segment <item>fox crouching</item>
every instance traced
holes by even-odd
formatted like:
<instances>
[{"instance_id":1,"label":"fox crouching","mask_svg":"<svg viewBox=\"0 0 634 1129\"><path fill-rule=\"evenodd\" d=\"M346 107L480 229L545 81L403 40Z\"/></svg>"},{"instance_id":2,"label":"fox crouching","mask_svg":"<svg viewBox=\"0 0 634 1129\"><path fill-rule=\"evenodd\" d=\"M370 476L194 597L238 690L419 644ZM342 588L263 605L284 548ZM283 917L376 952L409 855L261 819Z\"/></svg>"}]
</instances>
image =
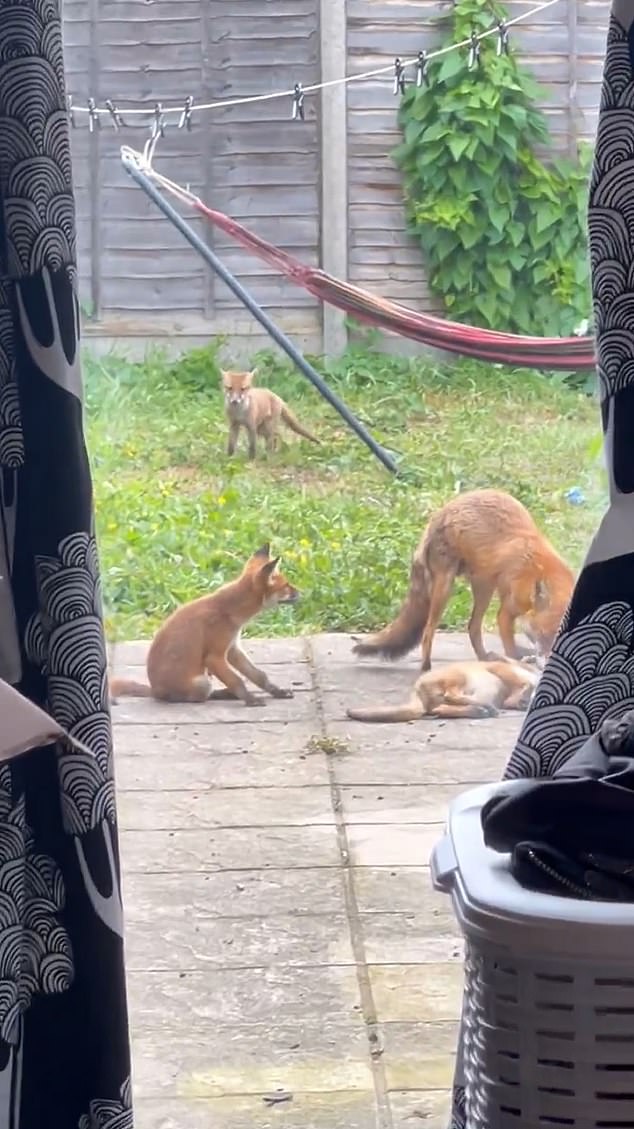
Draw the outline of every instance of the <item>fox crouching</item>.
<instances>
[{"instance_id":1,"label":"fox crouching","mask_svg":"<svg viewBox=\"0 0 634 1129\"><path fill-rule=\"evenodd\" d=\"M350 709L346 715L352 719L367 722L408 722L428 716L439 718L478 718L496 716L499 709L526 710L539 679L539 673L524 664L511 660L502 659L483 663L476 661L453 663L434 671L427 671L417 680L410 701L399 706L382 706L365 709Z\"/></svg>"},{"instance_id":2,"label":"fox crouching","mask_svg":"<svg viewBox=\"0 0 634 1129\"><path fill-rule=\"evenodd\" d=\"M235 452L241 427L246 430L248 437L248 452L250 460L255 458L257 438L262 436L269 452L277 449L280 419L290 430L317 445L320 441L302 426L282 398L267 389L252 387L258 370L245 371L222 371L226 412L229 425L228 455L232 456Z\"/></svg>"},{"instance_id":3,"label":"fox crouching","mask_svg":"<svg viewBox=\"0 0 634 1129\"><path fill-rule=\"evenodd\" d=\"M395 620L382 631L355 642L354 653L397 659L421 644L423 672L430 669L433 638L457 577L464 576L471 586L473 602L468 631L473 650L480 662L500 657L485 651L482 631L483 619L495 592L499 595L498 630L506 657L520 659L525 653L515 642L515 621L521 620L527 634L542 656L549 653L572 593L574 578L571 570L540 531L524 506L510 495L496 490L480 490L458 495L433 515L413 558L408 594Z\"/></svg>"},{"instance_id":4,"label":"fox crouching","mask_svg":"<svg viewBox=\"0 0 634 1129\"><path fill-rule=\"evenodd\" d=\"M238 579L224 585L212 594L193 601L176 610L159 629L150 646L147 658L148 684L125 679L114 679L109 683L112 701L121 696L143 696L171 702L202 702L211 697L237 699L249 706L262 704L248 689L240 675L275 698L291 698L293 691L280 688L250 661L240 647L240 632L243 626L267 607L295 602L300 595L277 569L279 558L272 559L268 543L251 556ZM216 677L226 689L211 693L211 676Z\"/></svg>"}]
</instances>

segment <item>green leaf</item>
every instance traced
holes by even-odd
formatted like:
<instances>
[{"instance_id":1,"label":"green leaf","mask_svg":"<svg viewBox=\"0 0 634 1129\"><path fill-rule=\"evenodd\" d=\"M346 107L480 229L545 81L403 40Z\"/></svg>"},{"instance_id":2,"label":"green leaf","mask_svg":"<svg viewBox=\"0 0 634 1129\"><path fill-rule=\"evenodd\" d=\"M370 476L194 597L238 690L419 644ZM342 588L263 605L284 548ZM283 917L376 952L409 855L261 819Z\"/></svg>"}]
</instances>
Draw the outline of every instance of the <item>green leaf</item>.
<instances>
[{"instance_id":1,"label":"green leaf","mask_svg":"<svg viewBox=\"0 0 634 1129\"><path fill-rule=\"evenodd\" d=\"M461 230L460 237L461 244L465 249L469 250L481 242L482 237L482 233L476 225L470 227L465 225Z\"/></svg>"},{"instance_id":2,"label":"green leaf","mask_svg":"<svg viewBox=\"0 0 634 1129\"><path fill-rule=\"evenodd\" d=\"M506 227L505 231L510 241L514 247L519 247L525 238L526 232L524 225L518 221L512 220Z\"/></svg>"},{"instance_id":3,"label":"green leaf","mask_svg":"<svg viewBox=\"0 0 634 1129\"><path fill-rule=\"evenodd\" d=\"M470 143L469 137L459 135L448 138L447 145L455 162L458 161L460 158L466 151Z\"/></svg>"},{"instance_id":4,"label":"green leaf","mask_svg":"<svg viewBox=\"0 0 634 1129\"><path fill-rule=\"evenodd\" d=\"M537 264L533 269L533 279L535 283L540 283L550 279L552 269L550 265L542 262Z\"/></svg>"},{"instance_id":5,"label":"green leaf","mask_svg":"<svg viewBox=\"0 0 634 1129\"><path fill-rule=\"evenodd\" d=\"M427 144L451 136L451 128L443 121L435 121L424 129L420 135L420 139L423 144Z\"/></svg>"},{"instance_id":6,"label":"green leaf","mask_svg":"<svg viewBox=\"0 0 634 1129\"><path fill-rule=\"evenodd\" d=\"M504 291L509 291L511 287L511 272L508 266L503 263L494 263L489 259L486 264L488 272L496 284Z\"/></svg>"},{"instance_id":7,"label":"green leaf","mask_svg":"<svg viewBox=\"0 0 634 1129\"><path fill-rule=\"evenodd\" d=\"M465 66L464 59L461 52L454 50L447 54L440 66L437 75L437 81L443 83L463 72Z\"/></svg>"},{"instance_id":8,"label":"green leaf","mask_svg":"<svg viewBox=\"0 0 634 1129\"><path fill-rule=\"evenodd\" d=\"M535 216L535 228L537 233L540 234L557 223L560 219L556 209L546 204L542 204L536 211Z\"/></svg>"},{"instance_id":9,"label":"green leaf","mask_svg":"<svg viewBox=\"0 0 634 1129\"><path fill-rule=\"evenodd\" d=\"M484 293L477 296L474 301L475 307L485 320L485 324L491 328L495 327L497 312L497 304L495 298L492 294L488 294Z\"/></svg>"},{"instance_id":10,"label":"green leaf","mask_svg":"<svg viewBox=\"0 0 634 1129\"><path fill-rule=\"evenodd\" d=\"M415 145L419 141L424 130L424 128L421 123L415 120L409 120L405 126L404 133L405 144L408 148Z\"/></svg>"},{"instance_id":11,"label":"green leaf","mask_svg":"<svg viewBox=\"0 0 634 1129\"><path fill-rule=\"evenodd\" d=\"M575 282L579 285L586 285L589 278L589 268L586 256L581 257L575 264Z\"/></svg>"},{"instance_id":12,"label":"green leaf","mask_svg":"<svg viewBox=\"0 0 634 1129\"><path fill-rule=\"evenodd\" d=\"M508 262L514 271L519 271L524 268L527 262L527 257L525 253L519 249L507 247L507 254Z\"/></svg>"},{"instance_id":13,"label":"green leaf","mask_svg":"<svg viewBox=\"0 0 634 1129\"><path fill-rule=\"evenodd\" d=\"M488 214L491 222L496 231L503 232L509 219L509 207L498 204L495 200L491 200L488 205Z\"/></svg>"}]
</instances>

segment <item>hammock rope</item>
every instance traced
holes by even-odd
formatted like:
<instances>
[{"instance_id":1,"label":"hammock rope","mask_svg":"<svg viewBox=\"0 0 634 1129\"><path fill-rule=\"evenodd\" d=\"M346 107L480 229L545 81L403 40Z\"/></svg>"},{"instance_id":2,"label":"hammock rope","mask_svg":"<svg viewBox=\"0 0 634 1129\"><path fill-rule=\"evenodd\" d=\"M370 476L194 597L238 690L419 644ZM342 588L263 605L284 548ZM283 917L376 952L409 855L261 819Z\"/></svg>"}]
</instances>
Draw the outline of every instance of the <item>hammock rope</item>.
<instances>
[{"instance_id":1,"label":"hammock rope","mask_svg":"<svg viewBox=\"0 0 634 1129\"><path fill-rule=\"evenodd\" d=\"M363 324L382 329L447 352L497 364L562 371L594 369L596 362L594 337L586 336L545 338L526 336L473 327L414 310L373 294L358 286L338 279L323 270L309 266L262 238L222 212L210 208L195 194L160 174L149 164L143 170L162 188L190 207L248 251L320 300L336 307Z\"/></svg>"}]
</instances>

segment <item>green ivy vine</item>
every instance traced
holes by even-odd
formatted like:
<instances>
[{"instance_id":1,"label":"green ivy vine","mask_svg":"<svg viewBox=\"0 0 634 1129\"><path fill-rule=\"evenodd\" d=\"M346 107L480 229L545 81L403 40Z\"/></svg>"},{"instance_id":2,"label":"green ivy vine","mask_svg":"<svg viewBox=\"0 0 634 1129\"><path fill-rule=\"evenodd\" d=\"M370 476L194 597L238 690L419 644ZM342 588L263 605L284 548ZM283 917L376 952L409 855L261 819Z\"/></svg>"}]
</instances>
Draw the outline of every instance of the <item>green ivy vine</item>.
<instances>
[{"instance_id":1,"label":"green ivy vine","mask_svg":"<svg viewBox=\"0 0 634 1129\"><path fill-rule=\"evenodd\" d=\"M482 40L480 63L469 71L465 52L456 50L428 63L429 85L407 85L398 114L404 140L393 153L403 177L408 221L424 252L431 292L441 298L452 319L497 329L544 335L569 335L590 313L586 235L586 202L591 148L580 144L577 161L541 159L536 150L548 148L550 136L545 116L536 106L537 84L518 63L512 47L508 54L496 52L497 35ZM471 33L484 31L507 14L499 4L483 0L456 0L447 43L468 39Z\"/></svg>"}]
</instances>

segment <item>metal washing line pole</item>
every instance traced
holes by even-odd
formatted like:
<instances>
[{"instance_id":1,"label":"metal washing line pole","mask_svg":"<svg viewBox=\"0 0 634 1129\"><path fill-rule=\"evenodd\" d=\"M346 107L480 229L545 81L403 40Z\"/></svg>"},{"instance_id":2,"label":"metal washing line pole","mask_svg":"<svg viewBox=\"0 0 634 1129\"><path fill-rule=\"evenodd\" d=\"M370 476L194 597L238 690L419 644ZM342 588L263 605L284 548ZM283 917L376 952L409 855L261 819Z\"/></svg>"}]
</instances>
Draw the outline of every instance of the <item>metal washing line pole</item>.
<instances>
[{"instance_id":1,"label":"metal washing line pole","mask_svg":"<svg viewBox=\"0 0 634 1129\"><path fill-rule=\"evenodd\" d=\"M297 348L260 307L252 296L229 271L217 256L163 196L142 167L143 158L131 150L123 148L121 155L122 164L128 174L155 204L163 214L177 229L232 292L238 298L309 381L339 414L348 426L369 449L388 471L395 475L399 474L399 468L392 455L377 442L345 404L330 388L321 376L308 362Z\"/></svg>"}]
</instances>

